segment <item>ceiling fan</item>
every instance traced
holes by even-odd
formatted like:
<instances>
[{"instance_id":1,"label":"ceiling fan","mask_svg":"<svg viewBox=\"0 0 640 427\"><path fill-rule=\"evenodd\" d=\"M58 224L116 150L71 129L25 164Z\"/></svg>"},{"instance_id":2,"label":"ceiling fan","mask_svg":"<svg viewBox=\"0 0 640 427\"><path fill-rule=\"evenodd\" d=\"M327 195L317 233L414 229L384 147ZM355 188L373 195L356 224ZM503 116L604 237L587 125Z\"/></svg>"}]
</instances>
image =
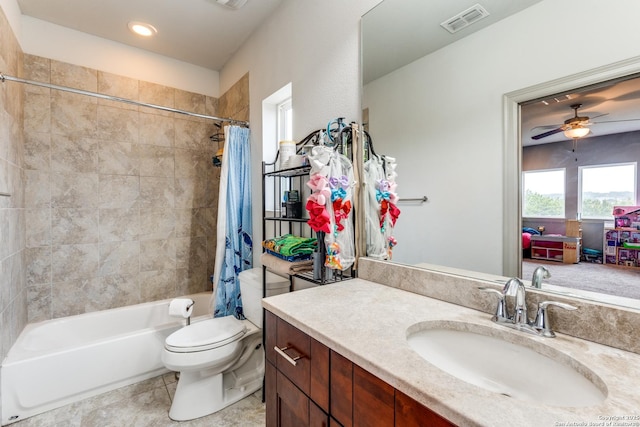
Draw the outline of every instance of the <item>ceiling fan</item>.
<instances>
[{"instance_id":1,"label":"ceiling fan","mask_svg":"<svg viewBox=\"0 0 640 427\"><path fill-rule=\"evenodd\" d=\"M582 107L582 104L577 103L570 106L574 111L574 117L568 119L564 121L564 124L558 126L553 124L554 129L532 136L532 140L538 140L564 131L567 137L575 139L584 137L590 133L589 125L592 125L596 123L590 122L589 116L578 116L578 109ZM592 118L594 118L603 116L607 114L602 114Z\"/></svg>"}]
</instances>

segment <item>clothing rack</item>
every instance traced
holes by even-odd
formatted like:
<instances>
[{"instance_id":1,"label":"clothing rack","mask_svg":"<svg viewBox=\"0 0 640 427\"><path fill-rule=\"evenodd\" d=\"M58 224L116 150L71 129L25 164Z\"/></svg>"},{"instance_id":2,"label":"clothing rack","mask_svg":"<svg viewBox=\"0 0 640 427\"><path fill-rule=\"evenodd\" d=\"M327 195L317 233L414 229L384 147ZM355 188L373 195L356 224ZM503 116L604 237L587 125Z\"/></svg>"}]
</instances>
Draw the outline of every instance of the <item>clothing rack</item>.
<instances>
[{"instance_id":1,"label":"clothing rack","mask_svg":"<svg viewBox=\"0 0 640 427\"><path fill-rule=\"evenodd\" d=\"M57 90L78 94L89 96L97 98L126 103L138 106L151 108L190 116L222 122L228 122L249 127L249 122L227 118L216 117L163 106L136 101L130 99L78 89L30 80L10 76L0 73L0 82L10 81L37 86Z\"/></svg>"}]
</instances>

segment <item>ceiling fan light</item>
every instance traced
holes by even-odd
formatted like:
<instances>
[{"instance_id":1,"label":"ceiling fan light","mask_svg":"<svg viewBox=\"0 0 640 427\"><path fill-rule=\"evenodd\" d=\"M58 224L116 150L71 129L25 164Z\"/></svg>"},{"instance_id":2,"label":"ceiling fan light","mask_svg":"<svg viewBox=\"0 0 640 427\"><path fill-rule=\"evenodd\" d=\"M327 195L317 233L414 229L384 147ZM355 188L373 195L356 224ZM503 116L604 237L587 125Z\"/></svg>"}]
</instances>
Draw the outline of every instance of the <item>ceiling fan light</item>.
<instances>
[{"instance_id":1,"label":"ceiling fan light","mask_svg":"<svg viewBox=\"0 0 640 427\"><path fill-rule=\"evenodd\" d=\"M588 133L589 135L590 130L588 127L580 126L576 127L574 127L564 131L564 135L568 138L570 138L575 139L585 137Z\"/></svg>"}]
</instances>

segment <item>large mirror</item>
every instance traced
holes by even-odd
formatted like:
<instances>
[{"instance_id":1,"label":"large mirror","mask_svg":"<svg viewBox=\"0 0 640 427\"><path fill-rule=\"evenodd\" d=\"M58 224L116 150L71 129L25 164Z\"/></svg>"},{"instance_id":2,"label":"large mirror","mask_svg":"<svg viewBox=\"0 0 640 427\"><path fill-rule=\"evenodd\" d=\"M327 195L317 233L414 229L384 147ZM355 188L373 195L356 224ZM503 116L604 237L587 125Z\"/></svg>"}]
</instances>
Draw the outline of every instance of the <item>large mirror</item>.
<instances>
[{"instance_id":1,"label":"large mirror","mask_svg":"<svg viewBox=\"0 0 640 427\"><path fill-rule=\"evenodd\" d=\"M612 219L582 213L585 195L596 199L600 197L578 185L603 173L611 175L613 169L598 170L598 166L637 165L640 151L640 87L632 77L640 71L640 49L626 45L615 19L629 14L629 4L612 7L593 2L538 0L511 2L496 0L479 2L489 15L450 35L441 25L463 12L463 20L473 21L479 13L468 9L477 3L465 1L384 0L362 18L363 120L373 139L376 152L397 158L398 192L402 199L418 200L398 203L402 212L394 231L397 242L391 261L468 275L478 275L499 280L517 275L529 281L533 266L545 265L553 277L544 280L546 290L631 306L640 307L640 263L627 252L614 260L606 257L606 229ZM536 172L564 170L562 194L562 213L521 215L523 170L530 186ZM524 248L523 228L544 230L536 244L550 244L543 239L557 235L561 243L576 223L582 247L596 252L578 250L578 263L560 261L556 252L531 255L531 246ZM574 141L557 129L574 116L588 117L593 126L588 136ZM638 174L634 172L632 190L624 190L620 204L639 201ZM631 126L610 130L605 122L620 122ZM577 281L576 267L585 267L582 278ZM531 138L555 130L553 134L535 139ZM567 28L567 16L571 16L571 32Z\"/></svg>"}]
</instances>

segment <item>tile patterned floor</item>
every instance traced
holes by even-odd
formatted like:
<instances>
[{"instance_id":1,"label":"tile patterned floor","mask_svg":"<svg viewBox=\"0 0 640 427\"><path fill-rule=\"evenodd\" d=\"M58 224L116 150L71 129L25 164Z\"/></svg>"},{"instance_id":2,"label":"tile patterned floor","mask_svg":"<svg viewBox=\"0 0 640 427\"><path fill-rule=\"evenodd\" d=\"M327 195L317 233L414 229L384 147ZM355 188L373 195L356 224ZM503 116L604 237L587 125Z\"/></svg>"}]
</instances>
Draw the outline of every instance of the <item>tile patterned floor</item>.
<instances>
[{"instance_id":1,"label":"tile patterned floor","mask_svg":"<svg viewBox=\"0 0 640 427\"><path fill-rule=\"evenodd\" d=\"M175 422L167 416L176 387L176 382L173 372L135 384L118 389L11 424L12 427L197 427L204 426L227 427L261 427L265 425L265 405L261 402L262 390L258 391L252 395L214 414L191 421Z\"/></svg>"}]
</instances>

